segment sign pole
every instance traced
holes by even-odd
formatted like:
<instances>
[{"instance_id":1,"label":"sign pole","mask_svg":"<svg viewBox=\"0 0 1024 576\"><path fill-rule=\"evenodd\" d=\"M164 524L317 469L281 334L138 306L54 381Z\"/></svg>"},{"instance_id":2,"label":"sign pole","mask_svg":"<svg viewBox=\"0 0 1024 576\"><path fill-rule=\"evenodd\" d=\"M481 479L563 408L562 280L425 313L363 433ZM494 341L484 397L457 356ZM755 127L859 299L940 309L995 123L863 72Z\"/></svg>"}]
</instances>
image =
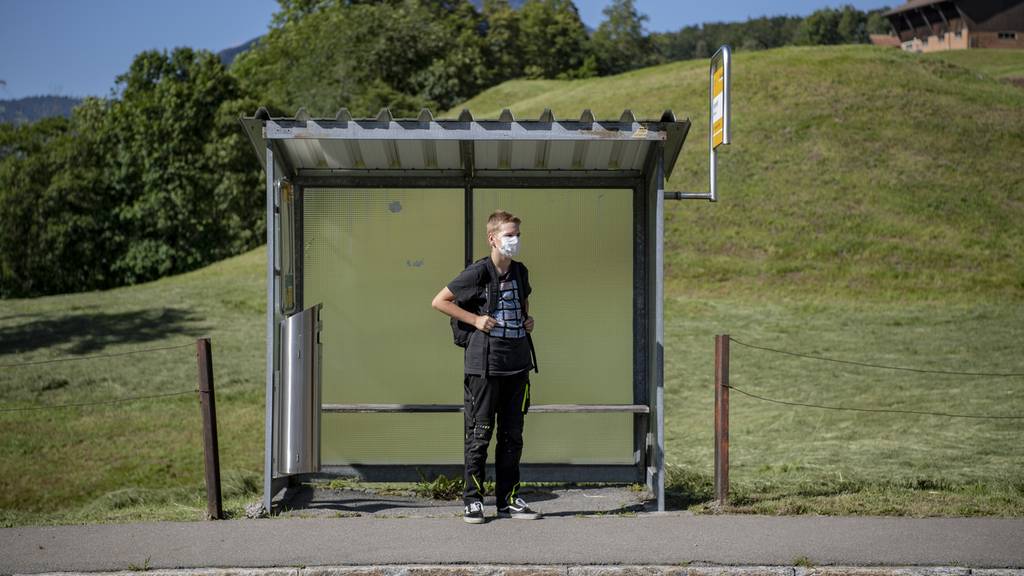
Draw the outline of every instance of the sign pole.
<instances>
[{"instance_id":1,"label":"sign pole","mask_svg":"<svg viewBox=\"0 0 1024 576\"><path fill-rule=\"evenodd\" d=\"M664 198L674 200L702 200L717 201L717 149L721 144L731 144L730 129L731 47L723 44L710 59L708 95L709 101L709 132L708 136L709 152L709 169L710 191L705 193L683 192L664 192Z\"/></svg>"}]
</instances>

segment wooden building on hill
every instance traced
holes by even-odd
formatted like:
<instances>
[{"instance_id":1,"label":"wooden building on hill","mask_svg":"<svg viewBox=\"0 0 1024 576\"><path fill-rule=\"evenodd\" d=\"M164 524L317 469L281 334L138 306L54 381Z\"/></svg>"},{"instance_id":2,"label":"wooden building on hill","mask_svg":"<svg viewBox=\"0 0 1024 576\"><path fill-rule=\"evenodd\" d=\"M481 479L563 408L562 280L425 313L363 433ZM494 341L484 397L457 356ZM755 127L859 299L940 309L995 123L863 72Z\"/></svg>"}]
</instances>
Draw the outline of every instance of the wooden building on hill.
<instances>
[{"instance_id":1,"label":"wooden building on hill","mask_svg":"<svg viewBox=\"0 0 1024 576\"><path fill-rule=\"evenodd\" d=\"M907 51L924 52L973 48L1009 48L1024 49L1024 0L908 0L905 4L890 11L885 14L893 27L903 49Z\"/></svg>"}]
</instances>

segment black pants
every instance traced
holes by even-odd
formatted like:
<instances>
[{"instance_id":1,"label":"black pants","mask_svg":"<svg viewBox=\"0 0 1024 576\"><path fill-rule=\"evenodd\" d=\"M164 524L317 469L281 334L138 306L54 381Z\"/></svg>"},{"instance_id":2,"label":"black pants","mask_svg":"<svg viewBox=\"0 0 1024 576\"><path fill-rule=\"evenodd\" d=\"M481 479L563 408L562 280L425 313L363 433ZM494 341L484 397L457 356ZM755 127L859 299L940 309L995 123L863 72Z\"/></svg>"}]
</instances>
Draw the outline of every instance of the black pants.
<instances>
[{"instance_id":1,"label":"black pants","mask_svg":"<svg viewBox=\"0 0 1024 576\"><path fill-rule=\"evenodd\" d=\"M525 415L529 407L529 371L510 376L484 376L466 375L464 381L465 434L464 439L465 482L464 501L466 505L476 501L483 501L483 494L488 446L497 423L497 442L495 450L495 461L496 482L495 493L497 507L503 507L515 498L518 492L520 475L519 466L523 445L522 433Z\"/></svg>"}]
</instances>

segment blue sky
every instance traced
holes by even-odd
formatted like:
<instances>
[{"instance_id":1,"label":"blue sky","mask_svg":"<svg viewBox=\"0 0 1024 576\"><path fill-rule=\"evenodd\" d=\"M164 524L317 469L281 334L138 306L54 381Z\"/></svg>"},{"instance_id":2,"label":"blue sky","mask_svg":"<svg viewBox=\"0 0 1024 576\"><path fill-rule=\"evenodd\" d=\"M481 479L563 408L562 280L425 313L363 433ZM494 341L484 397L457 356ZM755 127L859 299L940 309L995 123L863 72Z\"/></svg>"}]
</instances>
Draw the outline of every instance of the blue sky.
<instances>
[{"instance_id":1,"label":"blue sky","mask_svg":"<svg viewBox=\"0 0 1024 576\"><path fill-rule=\"evenodd\" d=\"M109 94L116 76L126 70L135 54L146 49L168 49L183 45L215 51L237 45L264 33L278 4L273 0L0 0L0 82L0 100L43 94L77 96ZM902 0L781 0L770 2L759 0L717 0L713 2L682 0L637 0L638 9L649 16L648 29L652 31L674 30L687 25L712 21L733 21L766 15L790 14L805 15L821 7L851 4L863 10L902 3ZM603 18L601 11L608 0L575 0L584 22L595 28Z\"/></svg>"}]
</instances>

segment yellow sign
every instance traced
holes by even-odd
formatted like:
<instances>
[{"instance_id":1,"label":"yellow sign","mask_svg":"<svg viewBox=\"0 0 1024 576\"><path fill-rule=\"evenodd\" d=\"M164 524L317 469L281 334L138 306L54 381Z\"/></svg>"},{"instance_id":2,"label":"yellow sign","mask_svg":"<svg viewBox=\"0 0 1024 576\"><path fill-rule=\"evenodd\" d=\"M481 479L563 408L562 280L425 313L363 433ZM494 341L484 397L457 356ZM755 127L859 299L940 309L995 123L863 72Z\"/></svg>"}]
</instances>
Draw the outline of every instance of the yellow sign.
<instances>
[{"instance_id":1,"label":"yellow sign","mask_svg":"<svg viewBox=\"0 0 1024 576\"><path fill-rule=\"evenodd\" d=\"M714 70L712 80L713 84L712 91L712 148L716 148L724 142L724 66L720 66Z\"/></svg>"}]
</instances>

